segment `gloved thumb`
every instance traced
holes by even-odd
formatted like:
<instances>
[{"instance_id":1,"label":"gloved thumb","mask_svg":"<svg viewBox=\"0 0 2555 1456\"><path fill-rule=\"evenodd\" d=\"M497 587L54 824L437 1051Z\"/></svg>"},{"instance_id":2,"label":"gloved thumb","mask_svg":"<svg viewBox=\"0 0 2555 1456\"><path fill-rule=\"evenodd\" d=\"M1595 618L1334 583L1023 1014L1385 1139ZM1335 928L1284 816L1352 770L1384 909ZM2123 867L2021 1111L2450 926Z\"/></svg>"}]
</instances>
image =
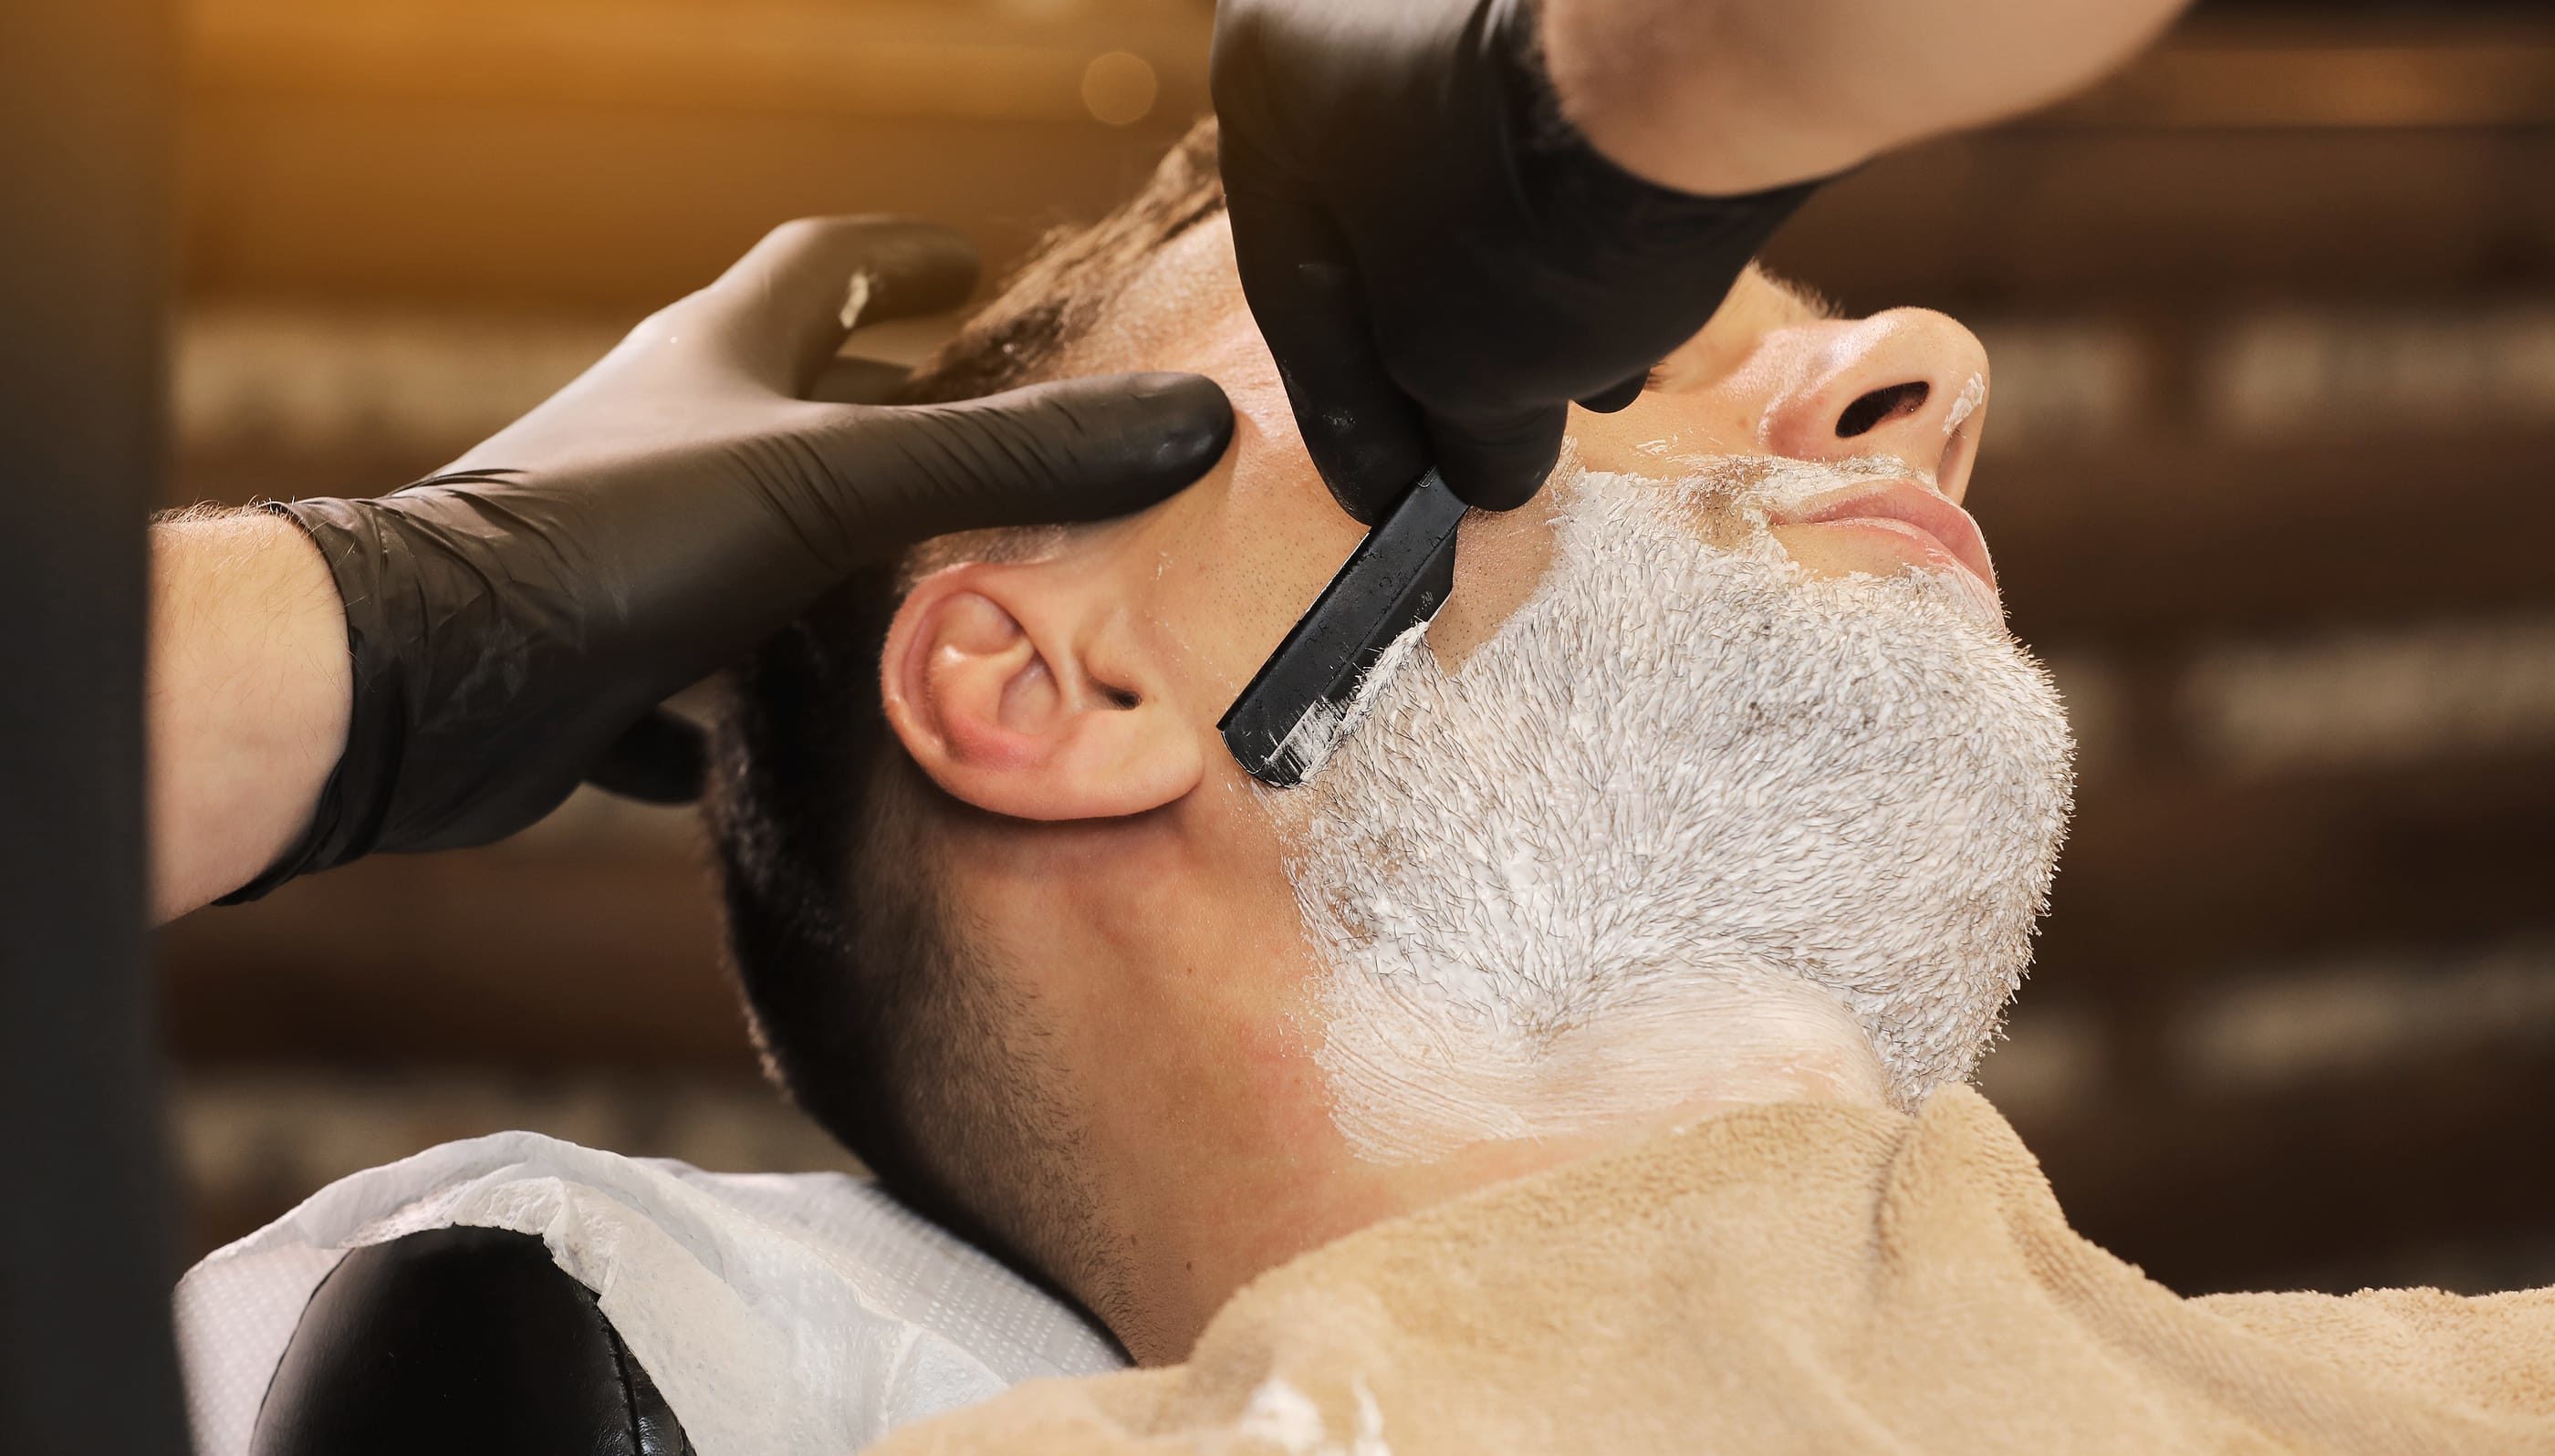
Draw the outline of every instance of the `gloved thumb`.
<instances>
[{"instance_id":1,"label":"gloved thumb","mask_svg":"<svg viewBox=\"0 0 2555 1456\"><path fill-rule=\"evenodd\" d=\"M829 462L835 477L858 488L877 538L907 543L956 531L1105 519L1149 506L1196 481L1221 458L1233 434L1232 409L1220 387L1203 376L1154 373L1041 384L964 403L861 411L827 441L840 455Z\"/></svg>"},{"instance_id":2,"label":"gloved thumb","mask_svg":"<svg viewBox=\"0 0 2555 1456\"><path fill-rule=\"evenodd\" d=\"M1523 505L1539 491L1557 462L1567 425L1567 407L1526 407L1495 417L1458 423L1433 416L1427 420L1428 433L1441 473L1451 491L1468 505L1491 511L1506 511Z\"/></svg>"}]
</instances>

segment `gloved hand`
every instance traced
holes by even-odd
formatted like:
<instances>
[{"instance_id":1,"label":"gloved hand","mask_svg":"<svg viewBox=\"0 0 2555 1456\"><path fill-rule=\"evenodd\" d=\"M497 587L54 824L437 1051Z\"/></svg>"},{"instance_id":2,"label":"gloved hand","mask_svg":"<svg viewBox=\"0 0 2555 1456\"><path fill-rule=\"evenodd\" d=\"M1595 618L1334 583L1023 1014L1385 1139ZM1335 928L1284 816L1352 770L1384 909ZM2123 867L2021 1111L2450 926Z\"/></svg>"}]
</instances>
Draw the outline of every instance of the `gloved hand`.
<instances>
[{"instance_id":1,"label":"gloved hand","mask_svg":"<svg viewBox=\"0 0 2555 1456\"><path fill-rule=\"evenodd\" d=\"M1219 388L1203 377L1155 375L1043 385L962 405L887 408L815 403L799 397L834 356L854 312L864 321L948 309L971 293L977 268L965 241L939 227L851 217L781 227L715 283L650 317L576 382L440 473L382 499L279 503L318 544L345 601L353 660L353 711L345 751L303 839L235 900L375 850L426 850L487 843L532 823L585 778L646 797L688 798L702 777L699 739L656 705L776 632L852 572L925 537L963 529L1107 517L1146 505L1189 483L1217 460L1231 435L1231 412Z\"/></svg>"},{"instance_id":2,"label":"gloved hand","mask_svg":"<svg viewBox=\"0 0 2555 1456\"><path fill-rule=\"evenodd\" d=\"M1674 192L1631 175L1594 150L1561 116L1539 63L1535 8L1521 0L1220 0L1211 75L1240 281L1278 365L1310 454L1343 507L1369 522L1432 462L1456 494L1475 506L1506 510L1532 498L1556 460L1569 402L1608 412L1632 403L1650 367L1703 326L1751 257L1811 188L1807 183L1725 199Z\"/></svg>"}]
</instances>

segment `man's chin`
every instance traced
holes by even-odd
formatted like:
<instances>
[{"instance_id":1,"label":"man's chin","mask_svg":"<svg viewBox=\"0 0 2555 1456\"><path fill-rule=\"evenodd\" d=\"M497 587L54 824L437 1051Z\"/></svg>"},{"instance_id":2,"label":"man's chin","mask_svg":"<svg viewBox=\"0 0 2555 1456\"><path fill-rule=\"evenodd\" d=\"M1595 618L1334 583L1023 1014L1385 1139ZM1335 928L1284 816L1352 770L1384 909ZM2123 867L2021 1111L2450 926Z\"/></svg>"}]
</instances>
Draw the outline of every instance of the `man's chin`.
<instances>
[{"instance_id":1,"label":"man's chin","mask_svg":"<svg viewBox=\"0 0 2555 1456\"><path fill-rule=\"evenodd\" d=\"M1287 865L1309 941L1327 964L1325 1068L1342 1132L1363 1153L1397 1161L1482 1141L1552 1136L1691 1101L1711 1069L1761 1055L1843 1075L1833 1049L1861 1044L1887 1099L1906 1106L1975 1063L2024 966L2071 795L2070 744L2053 686L1975 595L1934 571L1816 578L1761 529L1736 549L1707 544L1689 518L1728 484L1585 476L1556 516L1554 563L1535 593L1452 672L1422 649L1386 680L1366 721L1301 796L1304 816Z\"/></svg>"}]
</instances>

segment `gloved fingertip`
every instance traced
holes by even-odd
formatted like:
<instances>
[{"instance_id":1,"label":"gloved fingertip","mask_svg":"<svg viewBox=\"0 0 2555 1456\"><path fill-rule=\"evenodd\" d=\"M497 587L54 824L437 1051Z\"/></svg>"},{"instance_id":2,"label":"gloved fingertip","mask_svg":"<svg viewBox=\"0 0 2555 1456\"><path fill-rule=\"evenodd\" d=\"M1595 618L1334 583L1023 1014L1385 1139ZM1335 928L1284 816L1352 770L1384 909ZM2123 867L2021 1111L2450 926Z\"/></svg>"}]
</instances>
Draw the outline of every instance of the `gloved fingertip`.
<instances>
[{"instance_id":1,"label":"gloved fingertip","mask_svg":"<svg viewBox=\"0 0 2555 1456\"><path fill-rule=\"evenodd\" d=\"M1460 486L1449 476L1449 488L1470 507L1491 512L1506 512L1526 504L1540 491L1544 476L1540 473L1521 477L1511 475L1486 480L1479 477L1469 478Z\"/></svg>"},{"instance_id":2,"label":"gloved fingertip","mask_svg":"<svg viewBox=\"0 0 2555 1456\"><path fill-rule=\"evenodd\" d=\"M1161 469L1194 479L1221 458L1233 438L1236 419L1229 399L1218 382L1203 375L1158 372L1133 376L1128 389L1145 414L1145 424L1156 441L1154 454Z\"/></svg>"},{"instance_id":3,"label":"gloved fingertip","mask_svg":"<svg viewBox=\"0 0 2555 1456\"><path fill-rule=\"evenodd\" d=\"M1138 399L1193 407L1211 400L1229 413L1229 404L1220 385L1210 378L1198 374L1167 370L1135 373L1121 377L1121 384L1127 393Z\"/></svg>"},{"instance_id":4,"label":"gloved fingertip","mask_svg":"<svg viewBox=\"0 0 2555 1456\"><path fill-rule=\"evenodd\" d=\"M1235 428L1232 407L1220 385L1205 376L1173 372L1078 379L1033 388L1041 404L1076 423L1069 444L1060 438L1054 458L1073 491L1092 492L1091 503L1114 515L1185 487L1211 469L1228 448Z\"/></svg>"},{"instance_id":5,"label":"gloved fingertip","mask_svg":"<svg viewBox=\"0 0 2555 1456\"><path fill-rule=\"evenodd\" d=\"M1567 420L1564 410L1536 410L1487 436L1473 431L1440 427L1431 430L1439 468L1451 492L1474 508L1490 511L1508 511L1528 503L1539 491L1557 462Z\"/></svg>"},{"instance_id":6,"label":"gloved fingertip","mask_svg":"<svg viewBox=\"0 0 2555 1456\"><path fill-rule=\"evenodd\" d=\"M1644 370L1613 385L1576 401L1580 408L1596 414L1615 414L1627 408L1642 396L1647 386L1650 371Z\"/></svg>"},{"instance_id":7,"label":"gloved fingertip","mask_svg":"<svg viewBox=\"0 0 2555 1456\"><path fill-rule=\"evenodd\" d=\"M1330 493L1344 511L1363 524L1374 525L1433 461L1418 431L1402 426L1395 417L1400 409L1362 417L1352 410L1335 408L1315 415L1298 406L1296 417L1306 450Z\"/></svg>"},{"instance_id":8,"label":"gloved fingertip","mask_svg":"<svg viewBox=\"0 0 2555 1456\"><path fill-rule=\"evenodd\" d=\"M909 539L997 526L1102 520L1149 507L1192 484L1214 467L1232 441L1235 416L1220 386L1203 376L1163 372L1048 381L977 400L863 416L849 438L865 453L894 430L928 445L918 453L933 466L911 475L896 492L891 534ZM878 488L874 502L891 495Z\"/></svg>"},{"instance_id":9,"label":"gloved fingertip","mask_svg":"<svg viewBox=\"0 0 2555 1456\"><path fill-rule=\"evenodd\" d=\"M1399 495L1399 491L1387 487L1380 481L1351 481L1325 471L1322 477L1336 504L1346 513L1363 525L1373 526L1383 518Z\"/></svg>"}]
</instances>

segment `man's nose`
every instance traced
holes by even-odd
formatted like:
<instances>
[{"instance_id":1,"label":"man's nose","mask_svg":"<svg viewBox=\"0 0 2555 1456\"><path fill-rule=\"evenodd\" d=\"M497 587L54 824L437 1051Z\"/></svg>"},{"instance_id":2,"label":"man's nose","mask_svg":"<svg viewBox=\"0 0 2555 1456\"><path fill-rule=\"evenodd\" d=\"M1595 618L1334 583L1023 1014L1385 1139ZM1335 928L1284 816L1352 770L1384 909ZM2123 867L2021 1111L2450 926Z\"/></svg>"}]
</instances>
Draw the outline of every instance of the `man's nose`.
<instances>
[{"instance_id":1,"label":"man's nose","mask_svg":"<svg viewBox=\"0 0 2555 1456\"><path fill-rule=\"evenodd\" d=\"M1849 323L1827 325L1794 385L1771 403L1760 424L1764 449L1804 460L1881 456L1896 459L1957 503L1965 494L1988 400L1989 365L1983 344L1953 318L1930 309L1897 308Z\"/></svg>"}]
</instances>

